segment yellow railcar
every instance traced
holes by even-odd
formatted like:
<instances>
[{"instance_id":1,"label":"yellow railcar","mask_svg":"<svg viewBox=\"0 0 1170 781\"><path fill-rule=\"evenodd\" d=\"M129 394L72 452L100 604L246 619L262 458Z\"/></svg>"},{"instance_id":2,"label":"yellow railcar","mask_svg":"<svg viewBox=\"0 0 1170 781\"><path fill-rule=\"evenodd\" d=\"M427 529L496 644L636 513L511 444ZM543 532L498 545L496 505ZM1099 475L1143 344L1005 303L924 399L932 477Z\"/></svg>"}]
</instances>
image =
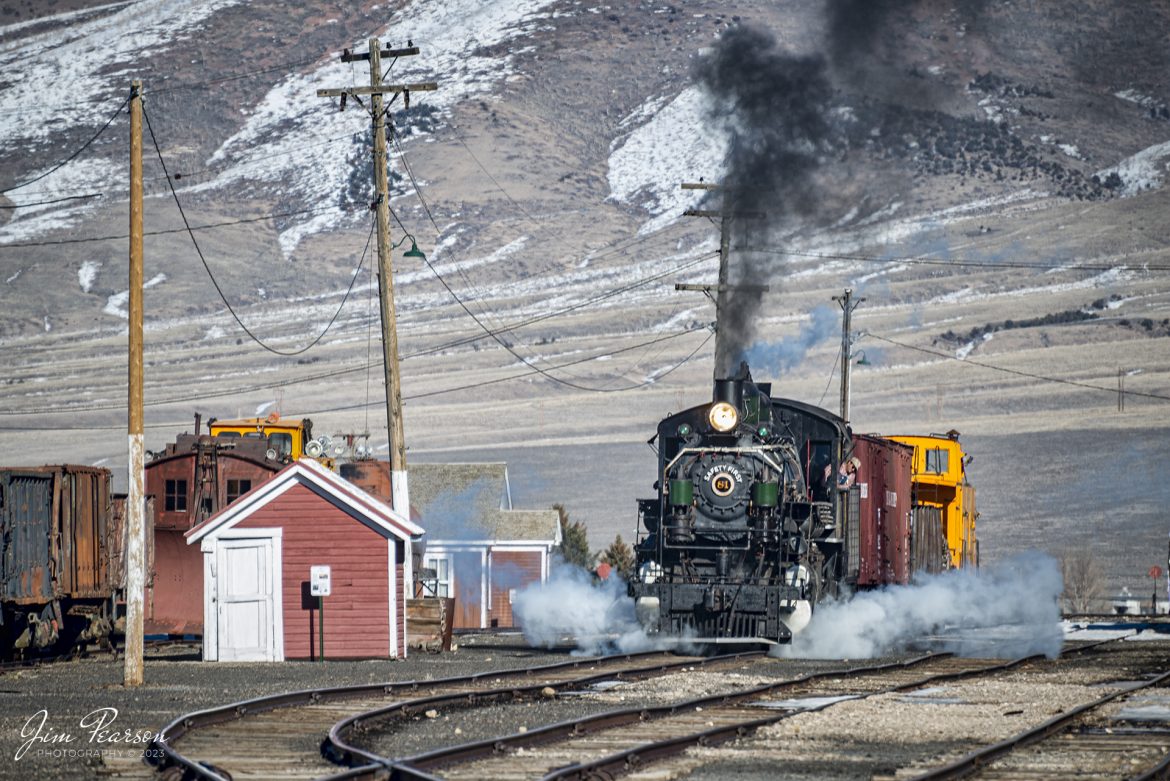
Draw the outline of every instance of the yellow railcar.
<instances>
[{"instance_id":1,"label":"yellow railcar","mask_svg":"<svg viewBox=\"0 0 1170 781\"><path fill-rule=\"evenodd\" d=\"M249 418L230 420L220 420L213 418L208 422L211 436L236 436L249 439L266 440L270 459L295 462L309 449L309 456L316 457L321 455L320 448L312 438L312 422L308 419L282 419L276 412L264 417Z\"/></svg>"},{"instance_id":2,"label":"yellow railcar","mask_svg":"<svg viewBox=\"0 0 1170 781\"><path fill-rule=\"evenodd\" d=\"M934 507L941 514L946 534L951 567L978 566L978 545L976 534L975 487L968 481L965 469L970 460L962 450L957 431L951 431L944 435L899 435L888 438L913 447L912 483L915 505L928 511Z\"/></svg>"}]
</instances>

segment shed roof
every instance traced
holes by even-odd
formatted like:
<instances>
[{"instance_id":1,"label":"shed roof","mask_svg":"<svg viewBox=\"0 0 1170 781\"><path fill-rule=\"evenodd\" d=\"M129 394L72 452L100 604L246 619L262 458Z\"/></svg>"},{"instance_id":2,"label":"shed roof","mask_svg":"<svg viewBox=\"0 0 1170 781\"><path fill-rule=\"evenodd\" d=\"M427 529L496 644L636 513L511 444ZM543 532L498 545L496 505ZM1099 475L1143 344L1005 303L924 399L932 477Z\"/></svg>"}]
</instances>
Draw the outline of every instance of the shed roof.
<instances>
[{"instance_id":1,"label":"shed roof","mask_svg":"<svg viewBox=\"0 0 1170 781\"><path fill-rule=\"evenodd\" d=\"M303 458L286 467L269 480L261 484L203 522L186 532L185 536L189 545L207 536L232 527L298 484L304 484L329 497L356 517L367 520L388 537L393 536L406 541L423 534L423 529L397 513L389 506L324 467L313 459Z\"/></svg>"},{"instance_id":2,"label":"shed roof","mask_svg":"<svg viewBox=\"0 0 1170 781\"><path fill-rule=\"evenodd\" d=\"M456 498L461 502L472 504L478 515L494 510L512 510L507 464L503 462L487 462L483 463L433 463L411 464L408 471L411 503L425 519L429 510L442 509Z\"/></svg>"},{"instance_id":3,"label":"shed roof","mask_svg":"<svg viewBox=\"0 0 1170 781\"><path fill-rule=\"evenodd\" d=\"M507 541L560 542L559 514L554 510L513 510L506 464L501 462L488 463L438 464L414 464L409 468L411 505L419 511L421 523L426 529L430 542Z\"/></svg>"}]
</instances>

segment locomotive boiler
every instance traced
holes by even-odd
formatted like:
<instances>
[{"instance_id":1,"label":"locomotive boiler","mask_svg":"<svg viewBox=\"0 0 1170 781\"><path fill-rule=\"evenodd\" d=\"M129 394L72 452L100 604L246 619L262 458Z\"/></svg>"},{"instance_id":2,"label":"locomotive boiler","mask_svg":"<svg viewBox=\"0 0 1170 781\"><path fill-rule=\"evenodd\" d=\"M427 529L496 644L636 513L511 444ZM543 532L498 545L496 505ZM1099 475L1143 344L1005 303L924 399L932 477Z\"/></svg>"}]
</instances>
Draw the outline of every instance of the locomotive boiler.
<instances>
[{"instance_id":1,"label":"locomotive boiler","mask_svg":"<svg viewBox=\"0 0 1170 781\"><path fill-rule=\"evenodd\" d=\"M771 400L769 384L753 382L745 364L735 377L715 380L713 401L664 418L657 428L658 479L655 498L639 500L639 533L636 548L636 570L629 587L639 619L648 632L684 638L701 643L786 643L809 622L813 605L824 593L837 593L843 574L843 539L836 534L842 505L835 482L848 434L843 421L824 410L794 402Z\"/></svg>"}]
</instances>

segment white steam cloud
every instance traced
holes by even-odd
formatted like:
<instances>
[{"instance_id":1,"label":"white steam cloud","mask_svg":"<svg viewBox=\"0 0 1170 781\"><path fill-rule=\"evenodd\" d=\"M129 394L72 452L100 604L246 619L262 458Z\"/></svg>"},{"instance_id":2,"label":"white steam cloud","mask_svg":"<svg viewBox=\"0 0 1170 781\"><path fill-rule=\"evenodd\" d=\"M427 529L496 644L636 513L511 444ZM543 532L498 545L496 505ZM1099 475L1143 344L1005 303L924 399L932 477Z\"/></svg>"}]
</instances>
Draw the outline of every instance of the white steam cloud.
<instances>
[{"instance_id":1,"label":"white steam cloud","mask_svg":"<svg viewBox=\"0 0 1170 781\"><path fill-rule=\"evenodd\" d=\"M847 659L872 658L929 642L930 649L950 651L965 657L1012 658L1041 653L1053 658L1059 656L1063 640L1058 599L1064 587L1058 564L1052 557L1038 553L1026 553L987 568L954 570L921 578L914 584L858 594L848 601L819 604L808 627L788 646L776 647L777 655L798 658Z\"/></svg>"},{"instance_id":2,"label":"white steam cloud","mask_svg":"<svg viewBox=\"0 0 1170 781\"><path fill-rule=\"evenodd\" d=\"M575 566L561 563L555 566L547 583L534 583L518 593L513 600L513 612L519 618L524 636L530 645L548 647L570 640L576 643L578 652L586 655L652 650L657 646L645 633L636 619L633 600L627 595L626 583L615 574L595 584L592 575Z\"/></svg>"}]
</instances>

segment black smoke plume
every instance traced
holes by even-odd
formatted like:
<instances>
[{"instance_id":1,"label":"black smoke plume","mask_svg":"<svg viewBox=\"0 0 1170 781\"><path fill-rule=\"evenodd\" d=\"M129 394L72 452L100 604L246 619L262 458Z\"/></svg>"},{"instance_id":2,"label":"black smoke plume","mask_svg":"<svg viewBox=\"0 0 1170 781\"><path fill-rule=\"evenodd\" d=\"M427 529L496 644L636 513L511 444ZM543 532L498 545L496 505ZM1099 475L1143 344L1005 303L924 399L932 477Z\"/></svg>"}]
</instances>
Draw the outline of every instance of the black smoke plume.
<instances>
[{"instance_id":1,"label":"black smoke plume","mask_svg":"<svg viewBox=\"0 0 1170 781\"><path fill-rule=\"evenodd\" d=\"M720 206L732 216L732 243L734 262L730 281L732 285L766 285L771 275L771 256L749 251L760 246L777 219L814 212L818 208L813 177L824 151L830 127L827 117L832 91L823 57L796 56L782 50L770 32L747 26L730 27L710 53L698 62L694 75L711 96L710 119L726 127L730 140ZM716 367L717 376L728 376L751 341L762 295L757 291L737 291L728 295L728 305L720 312L719 337L726 365Z\"/></svg>"}]
</instances>

